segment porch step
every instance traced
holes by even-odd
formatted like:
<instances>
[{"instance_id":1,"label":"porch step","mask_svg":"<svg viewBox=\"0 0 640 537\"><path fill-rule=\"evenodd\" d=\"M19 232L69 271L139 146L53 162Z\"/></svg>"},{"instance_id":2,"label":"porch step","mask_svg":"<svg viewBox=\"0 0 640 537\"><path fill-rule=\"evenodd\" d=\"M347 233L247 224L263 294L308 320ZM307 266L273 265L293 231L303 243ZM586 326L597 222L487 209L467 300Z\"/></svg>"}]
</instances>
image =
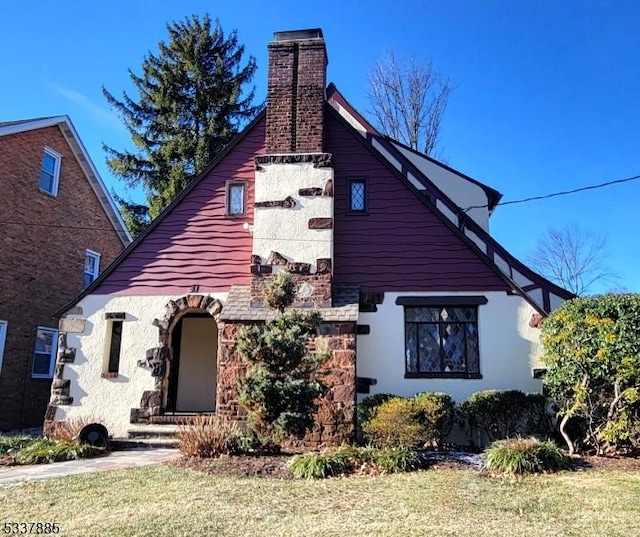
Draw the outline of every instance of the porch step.
<instances>
[{"instance_id":1,"label":"porch step","mask_svg":"<svg viewBox=\"0 0 640 537\"><path fill-rule=\"evenodd\" d=\"M128 439L174 439L177 437L178 425L174 424L150 424L148 425L137 425L127 431L127 435Z\"/></svg>"},{"instance_id":2,"label":"porch step","mask_svg":"<svg viewBox=\"0 0 640 537\"><path fill-rule=\"evenodd\" d=\"M179 442L177 438L115 438L110 440L109 445L112 450L119 451L146 448L178 448Z\"/></svg>"},{"instance_id":3,"label":"porch step","mask_svg":"<svg viewBox=\"0 0 640 537\"><path fill-rule=\"evenodd\" d=\"M195 417L203 415L212 415L215 413L188 413L173 413L156 416L151 416L149 420L151 424L174 424L178 425L182 424L187 423Z\"/></svg>"}]
</instances>

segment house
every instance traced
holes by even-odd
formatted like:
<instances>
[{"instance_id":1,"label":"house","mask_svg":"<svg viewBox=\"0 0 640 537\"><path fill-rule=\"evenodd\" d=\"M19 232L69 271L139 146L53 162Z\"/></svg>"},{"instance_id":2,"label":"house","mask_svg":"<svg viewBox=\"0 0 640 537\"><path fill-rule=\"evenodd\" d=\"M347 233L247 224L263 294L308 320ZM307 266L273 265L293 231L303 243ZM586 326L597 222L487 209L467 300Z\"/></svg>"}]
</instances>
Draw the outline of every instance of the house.
<instances>
[{"instance_id":1,"label":"house","mask_svg":"<svg viewBox=\"0 0 640 537\"><path fill-rule=\"evenodd\" d=\"M0 204L0 224L2 231L0 260L0 430L41 425L50 395L51 382L55 368L58 331L54 313L93 281L101 270L119 254L131 239L106 189L68 117L60 116L0 123L0 178L2 189Z\"/></svg>"},{"instance_id":2,"label":"house","mask_svg":"<svg viewBox=\"0 0 640 537\"><path fill-rule=\"evenodd\" d=\"M267 107L79 297L60 312L65 335L47 420L65 420L81 416L104 425L113 436L125 436L149 425L169 423L185 413L214 412L227 419L242 419L235 382L245 370L236 350L237 333L244 326L263 323L269 312L262 305L262 285L282 269L293 274L299 287L295 307L317 307L325 319L317 338L332 351L322 375L330 389L319 406L316 428L304 439L308 445L336 444L350 437L357 394L388 392L407 396L426 390L449 392L459 401L478 390L501 387L540 392L542 382L535 377L540 350L537 320L572 295L521 264L489 235L489 218L501 196L494 189L379 134L333 85L326 86L327 55L321 29L277 33L270 44Z\"/></svg>"}]
</instances>

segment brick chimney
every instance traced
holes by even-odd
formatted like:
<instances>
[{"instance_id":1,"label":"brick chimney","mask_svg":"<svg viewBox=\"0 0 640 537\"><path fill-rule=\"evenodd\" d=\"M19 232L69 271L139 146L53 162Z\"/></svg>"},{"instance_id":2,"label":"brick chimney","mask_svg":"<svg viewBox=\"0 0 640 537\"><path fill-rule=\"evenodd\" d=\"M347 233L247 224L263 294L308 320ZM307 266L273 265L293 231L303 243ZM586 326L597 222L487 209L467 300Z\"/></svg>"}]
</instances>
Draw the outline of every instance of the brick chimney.
<instances>
[{"instance_id":1,"label":"brick chimney","mask_svg":"<svg viewBox=\"0 0 640 537\"><path fill-rule=\"evenodd\" d=\"M267 105L267 128L266 141L268 154L306 153L323 153L324 102L326 81L326 69L328 62L323 34L321 29L275 32L274 41L268 44L269 55Z\"/></svg>"}]
</instances>

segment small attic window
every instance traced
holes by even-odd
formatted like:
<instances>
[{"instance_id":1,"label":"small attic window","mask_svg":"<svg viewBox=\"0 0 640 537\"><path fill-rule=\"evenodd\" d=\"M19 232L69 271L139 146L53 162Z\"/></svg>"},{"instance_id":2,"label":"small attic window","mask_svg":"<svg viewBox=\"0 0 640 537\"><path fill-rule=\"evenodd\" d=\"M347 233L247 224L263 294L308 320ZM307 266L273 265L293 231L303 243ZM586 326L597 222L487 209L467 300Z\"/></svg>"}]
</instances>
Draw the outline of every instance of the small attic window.
<instances>
[{"instance_id":1,"label":"small attic window","mask_svg":"<svg viewBox=\"0 0 640 537\"><path fill-rule=\"evenodd\" d=\"M246 215L246 181L228 181L226 187L226 215L230 217L241 217Z\"/></svg>"},{"instance_id":2,"label":"small attic window","mask_svg":"<svg viewBox=\"0 0 640 537\"><path fill-rule=\"evenodd\" d=\"M367 183L366 178L352 178L348 180L348 190L349 212L351 214L367 214Z\"/></svg>"},{"instance_id":3,"label":"small attic window","mask_svg":"<svg viewBox=\"0 0 640 537\"><path fill-rule=\"evenodd\" d=\"M52 196L57 196L62 155L45 146L41 167L39 187L41 191Z\"/></svg>"}]
</instances>

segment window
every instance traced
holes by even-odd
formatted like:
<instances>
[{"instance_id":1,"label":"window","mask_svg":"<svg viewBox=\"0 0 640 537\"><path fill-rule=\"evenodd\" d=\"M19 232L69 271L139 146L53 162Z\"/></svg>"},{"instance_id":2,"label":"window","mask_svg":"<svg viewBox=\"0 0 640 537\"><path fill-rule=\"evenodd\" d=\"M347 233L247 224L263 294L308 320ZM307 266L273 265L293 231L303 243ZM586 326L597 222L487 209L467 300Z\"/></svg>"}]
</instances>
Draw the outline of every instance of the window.
<instances>
[{"instance_id":1,"label":"window","mask_svg":"<svg viewBox=\"0 0 640 537\"><path fill-rule=\"evenodd\" d=\"M243 181L227 181L226 202L226 212L227 216L237 217L246 215L246 183Z\"/></svg>"},{"instance_id":2,"label":"window","mask_svg":"<svg viewBox=\"0 0 640 537\"><path fill-rule=\"evenodd\" d=\"M58 331L54 329L43 327L37 327L32 376L33 378L52 378L57 349L57 345Z\"/></svg>"},{"instance_id":3,"label":"window","mask_svg":"<svg viewBox=\"0 0 640 537\"><path fill-rule=\"evenodd\" d=\"M122 336L123 322L122 320L109 321L109 329L110 333L107 339L109 342L107 359L106 360L106 369L103 373L103 377L113 378L118 377L120 357Z\"/></svg>"},{"instance_id":4,"label":"window","mask_svg":"<svg viewBox=\"0 0 640 537\"><path fill-rule=\"evenodd\" d=\"M348 180L348 189L349 211L350 213L361 214L367 214L367 183L365 178L353 178Z\"/></svg>"},{"instance_id":5,"label":"window","mask_svg":"<svg viewBox=\"0 0 640 537\"><path fill-rule=\"evenodd\" d=\"M0 371L1 373L3 359L5 342L6 338L7 326L7 321L0 321Z\"/></svg>"},{"instance_id":6,"label":"window","mask_svg":"<svg viewBox=\"0 0 640 537\"><path fill-rule=\"evenodd\" d=\"M39 186L40 190L53 196L57 195L61 162L61 155L49 148L45 148L42 161Z\"/></svg>"},{"instance_id":7,"label":"window","mask_svg":"<svg viewBox=\"0 0 640 537\"><path fill-rule=\"evenodd\" d=\"M479 359L478 320L478 305L486 303L485 297L399 297L396 303L405 305L405 344L406 378L481 378ZM449 302L442 298L450 298Z\"/></svg>"},{"instance_id":8,"label":"window","mask_svg":"<svg viewBox=\"0 0 640 537\"><path fill-rule=\"evenodd\" d=\"M86 250L85 259L83 279L83 289L89 286L97 277L99 273L100 259L100 254L96 252L90 250Z\"/></svg>"}]
</instances>

